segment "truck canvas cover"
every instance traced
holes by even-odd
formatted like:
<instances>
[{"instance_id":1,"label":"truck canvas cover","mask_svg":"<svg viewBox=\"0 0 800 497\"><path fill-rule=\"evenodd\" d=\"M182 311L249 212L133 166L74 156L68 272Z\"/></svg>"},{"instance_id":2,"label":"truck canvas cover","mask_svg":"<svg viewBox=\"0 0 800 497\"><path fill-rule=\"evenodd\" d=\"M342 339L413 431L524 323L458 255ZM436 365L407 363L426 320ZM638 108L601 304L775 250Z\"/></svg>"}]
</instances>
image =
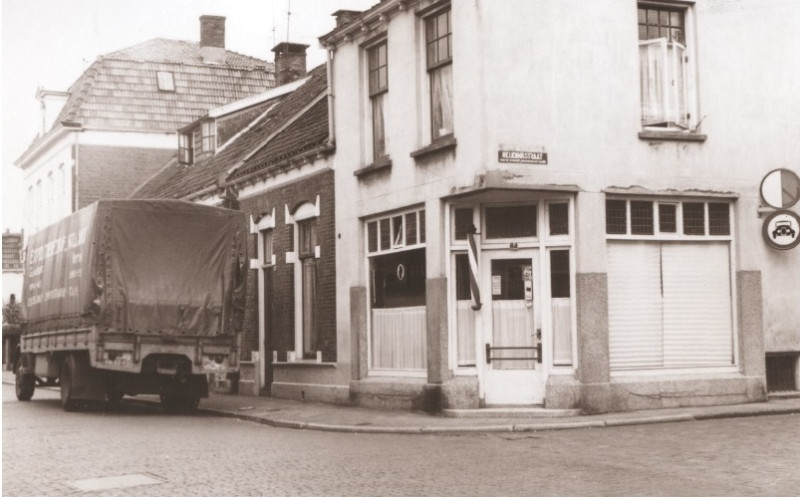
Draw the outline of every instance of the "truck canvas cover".
<instances>
[{"instance_id":1,"label":"truck canvas cover","mask_svg":"<svg viewBox=\"0 0 800 497\"><path fill-rule=\"evenodd\" d=\"M210 336L238 331L241 325L245 294L246 260L246 223L244 213L175 200L101 200L31 236L27 246L24 296L29 330L44 331L96 325L104 331L146 334L172 334Z\"/></svg>"}]
</instances>

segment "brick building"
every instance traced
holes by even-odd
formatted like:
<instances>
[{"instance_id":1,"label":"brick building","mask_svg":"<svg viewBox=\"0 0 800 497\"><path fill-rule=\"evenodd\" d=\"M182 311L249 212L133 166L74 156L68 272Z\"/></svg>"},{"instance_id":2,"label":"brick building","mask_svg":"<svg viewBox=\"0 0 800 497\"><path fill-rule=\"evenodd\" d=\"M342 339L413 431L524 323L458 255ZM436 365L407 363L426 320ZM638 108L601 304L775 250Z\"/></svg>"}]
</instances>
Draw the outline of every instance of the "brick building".
<instances>
[{"instance_id":1,"label":"brick building","mask_svg":"<svg viewBox=\"0 0 800 497\"><path fill-rule=\"evenodd\" d=\"M165 197L237 208L249 214L253 243L251 249L251 266L242 350L243 363L238 392L344 402L348 401L348 389L340 387L349 377L349 370L337 364L341 353L334 317L337 303L335 266L336 250L334 183L326 66L320 66L305 74L305 45L282 43L276 46L276 79L284 84L262 94L211 110L204 116L181 130L181 150L178 159L168 164L133 194L138 198ZM200 155L193 148L197 134L207 127L215 129L219 140L212 154L205 147Z\"/></svg>"},{"instance_id":2,"label":"brick building","mask_svg":"<svg viewBox=\"0 0 800 497\"><path fill-rule=\"evenodd\" d=\"M38 90L37 98L42 104L43 117L41 132L15 164L22 169L25 193L24 214L24 233L32 233L70 213L101 198L125 198L176 154L177 130L196 120L211 108L263 92L275 85L273 64L225 49L225 17L203 15L200 19L200 43L165 39L155 39L98 57L67 91Z\"/></svg>"}]
</instances>

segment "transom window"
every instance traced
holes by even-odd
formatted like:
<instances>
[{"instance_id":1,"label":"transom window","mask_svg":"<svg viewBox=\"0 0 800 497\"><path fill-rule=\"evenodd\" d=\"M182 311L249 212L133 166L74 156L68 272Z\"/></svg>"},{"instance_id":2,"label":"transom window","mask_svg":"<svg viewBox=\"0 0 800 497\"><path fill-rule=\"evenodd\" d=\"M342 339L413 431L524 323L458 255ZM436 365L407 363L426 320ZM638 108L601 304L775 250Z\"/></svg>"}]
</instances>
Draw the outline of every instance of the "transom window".
<instances>
[{"instance_id":1,"label":"transom window","mask_svg":"<svg viewBox=\"0 0 800 497\"><path fill-rule=\"evenodd\" d=\"M500 206L486 207L485 212L485 225L486 223L485 235L486 239L499 239L533 237L537 236L537 206L534 204L524 205Z\"/></svg>"},{"instance_id":2,"label":"transom window","mask_svg":"<svg viewBox=\"0 0 800 497\"><path fill-rule=\"evenodd\" d=\"M686 28L687 8L646 4L640 4L638 8L638 25L640 64L641 116L642 126L687 129L692 127L693 112L690 85L692 69L690 65L690 51L687 45Z\"/></svg>"},{"instance_id":3,"label":"transom window","mask_svg":"<svg viewBox=\"0 0 800 497\"><path fill-rule=\"evenodd\" d=\"M642 200L606 199L606 234L613 235L648 236L667 235L679 235L695 237L710 236L731 236L730 211L730 204L726 202L689 201L677 202Z\"/></svg>"},{"instance_id":4,"label":"transom window","mask_svg":"<svg viewBox=\"0 0 800 497\"><path fill-rule=\"evenodd\" d=\"M425 243L425 210L420 210L414 211L381 218L367 223L367 251L371 254L406 248L413 248Z\"/></svg>"}]
</instances>

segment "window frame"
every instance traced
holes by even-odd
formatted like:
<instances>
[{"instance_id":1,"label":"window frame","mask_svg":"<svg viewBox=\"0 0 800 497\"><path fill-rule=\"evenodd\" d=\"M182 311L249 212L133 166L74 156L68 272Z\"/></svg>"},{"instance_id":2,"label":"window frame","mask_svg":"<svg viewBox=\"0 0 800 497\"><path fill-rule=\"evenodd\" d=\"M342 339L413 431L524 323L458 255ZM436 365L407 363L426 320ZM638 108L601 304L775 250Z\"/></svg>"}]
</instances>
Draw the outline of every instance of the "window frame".
<instances>
[{"instance_id":1,"label":"window frame","mask_svg":"<svg viewBox=\"0 0 800 497\"><path fill-rule=\"evenodd\" d=\"M176 89L174 77L174 73L171 71L156 71L156 77L157 87L158 91L172 93L176 92Z\"/></svg>"},{"instance_id":2,"label":"window frame","mask_svg":"<svg viewBox=\"0 0 800 497\"><path fill-rule=\"evenodd\" d=\"M423 50L425 61L425 68L428 80L428 102L430 133L430 140L434 142L454 136L454 113L453 98L451 94L450 112L447 117L442 110L441 122L437 124L437 116L436 105L437 97L435 89L435 79L443 76L444 71L450 70L449 83L452 90L454 82L452 71L453 58L452 49L452 12L450 4L448 3L427 14L422 18ZM444 58L439 55L439 44L442 39L446 39L447 54ZM443 34L438 31L439 25L438 21L442 16L446 16L446 32ZM436 57L432 61L430 50L431 46L435 47ZM434 26L431 32L430 26ZM447 129L448 120L450 125Z\"/></svg>"},{"instance_id":3,"label":"window frame","mask_svg":"<svg viewBox=\"0 0 800 497\"><path fill-rule=\"evenodd\" d=\"M370 113L369 117L371 134L372 158L375 161L388 157L387 147L388 143L386 131L386 119L388 103L389 81L388 46L388 40L385 36L365 47L367 74L367 85L370 108ZM384 72L385 84L381 85L381 72ZM380 109L380 124L376 113ZM377 81L377 85L373 84L373 74ZM381 53L383 57L383 64L381 64Z\"/></svg>"},{"instance_id":4,"label":"window frame","mask_svg":"<svg viewBox=\"0 0 800 497\"><path fill-rule=\"evenodd\" d=\"M202 144L201 150L204 152L214 152L216 148L216 122L212 120L213 121L206 121L202 122L200 128Z\"/></svg>"},{"instance_id":5,"label":"window frame","mask_svg":"<svg viewBox=\"0 0 800 497\"><path fill-rule=\"evenodd\" d=\"M667 93L662 91L661 102L661 112L665 117L660 122L646 123L643 90L641 79L643 72L641 62L641 51L639 64L640 86L640 117L639 122L641 131L651 133L696 133L700 122L699 116L700 112L697 91L697 71L696 42L693 29L695 24L693 5L684 2L666 1L643 1L637 2L637 25L638 47L661 43L661 57L669 58L667 51L668 45L677 44L683 48L683 56L680 62L682 71L685 124L679 119L667 115L669 108ZM639 32L642 25L639 18L639 13L642 9L661 12L679 13L682 17L682 30L683 38L682 42L673 39L671 32L669 37L649 38L642 38ZM667 80L671 72L663 71L660 85L662 89L668 85ZM651 25L646 23L645 27Z\"/></svg>"},{"instance_id":6,"label":"window frame","mask_svg":"<svg viewBox=\"0 0 800 497\"><path fill-rule=\"evenodd\" d=\"M179 163L188 165L193 164L194 154L193 139L194 137L192 132L187 133L179 133L178 137L179 143Z\"/></svg>"},{"instance_id":7,"label":"window frame","mask_svg":"<svg viewBox=\"0 0 800 497\"><path fill-rule=\"evenodd\" d=\"M605 235L607 240L671 240L694 241L717 241L732 240L734 235L734 219L733 204L735 199L724 197L717 198L699 197L661 198L634 196L607 195L604 216L608 216L608 201L625 201L625 233L608 233L608 221L606 219ZM653 206L653 234L633 234L631 202L650 202ZM703 233L687 233L685 227L684 204L703 204ZM727 234L711 234L710 206L713 204L727 205ZM675 231L666 231L661 229L661 205L668 205L675 206Z\"/></svg>"}]
</instances>

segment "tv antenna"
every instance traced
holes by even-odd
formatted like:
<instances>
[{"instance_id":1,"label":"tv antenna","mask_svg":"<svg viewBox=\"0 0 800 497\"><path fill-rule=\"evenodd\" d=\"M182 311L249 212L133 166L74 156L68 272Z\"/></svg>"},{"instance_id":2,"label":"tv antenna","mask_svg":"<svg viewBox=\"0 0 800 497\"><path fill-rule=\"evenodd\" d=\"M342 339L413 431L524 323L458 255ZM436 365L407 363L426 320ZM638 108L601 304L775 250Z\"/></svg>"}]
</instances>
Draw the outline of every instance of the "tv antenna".
<instances>
[{"instance_id":1,"label":"tv antenna","mask_svg":"<svg viewBox=\"0 0 800 497\"><path fill-rule=\"evenodd\" d=\"M291 0L287 0L287 23L286 38L286 42L288 43L290 39L289 40L290 28L291 4Z\"/></svg>"}]
</instances>

